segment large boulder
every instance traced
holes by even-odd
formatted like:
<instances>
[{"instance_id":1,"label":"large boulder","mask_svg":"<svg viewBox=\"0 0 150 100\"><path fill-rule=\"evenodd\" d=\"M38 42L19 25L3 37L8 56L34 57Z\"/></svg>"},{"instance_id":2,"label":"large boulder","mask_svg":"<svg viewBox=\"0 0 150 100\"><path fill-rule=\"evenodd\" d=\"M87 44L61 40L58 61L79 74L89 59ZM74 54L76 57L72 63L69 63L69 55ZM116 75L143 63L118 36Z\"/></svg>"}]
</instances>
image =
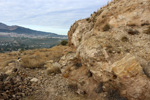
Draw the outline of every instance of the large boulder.
<instances>
[{"instance_id":1,"label":"large boulder","mask_svg":"<svg viewBox=\"0 0 150 100\"><path fill-rule=\"evenodd\" d=\"M115 80L117 85L116 86L120 91L121 94L125 96L130 100L149 100L150 98L149 94L150 92L150 81L143 72L143 70L139 63L134 56L132 56L128 54L127 56L126 56L122 59L116 62L112 65L112 72L113 72L115 76L116 74Z\"/></svg>"}]
</instances>

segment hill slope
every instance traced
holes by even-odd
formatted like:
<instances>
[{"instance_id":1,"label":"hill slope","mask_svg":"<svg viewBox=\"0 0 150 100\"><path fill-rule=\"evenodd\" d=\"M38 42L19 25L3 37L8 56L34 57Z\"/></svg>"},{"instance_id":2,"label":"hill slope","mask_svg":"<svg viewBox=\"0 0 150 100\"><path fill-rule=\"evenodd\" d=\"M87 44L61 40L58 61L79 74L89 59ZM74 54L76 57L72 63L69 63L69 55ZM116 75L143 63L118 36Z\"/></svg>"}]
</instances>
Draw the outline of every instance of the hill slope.
<instances>
[{"instance_id":1,"label":"hill slope","mask_svg":"<svg viewBox=\"0 0 150 100\"><path fill-rule=\"evenodd\" d=\"M150 16L149 18L150 10L149 11L150 4L150 0L114 0L96 12L93 13L90 18L84 19L76 22L72 25L68 34L70 47L66 46L57 46L50 49L32 50L15 53L1 54L0 59L0 67L3 72L0 76L0 94L1 92L0 98L5 99L18 99L25 98L25 100L50 100L117 100L150 100L150 41ZM21 57L21 61L16 60L17 55ZM14 61L9 61L11 56ZM5 63L6 58L8 60Z\"/></svg>"}]
</instances>

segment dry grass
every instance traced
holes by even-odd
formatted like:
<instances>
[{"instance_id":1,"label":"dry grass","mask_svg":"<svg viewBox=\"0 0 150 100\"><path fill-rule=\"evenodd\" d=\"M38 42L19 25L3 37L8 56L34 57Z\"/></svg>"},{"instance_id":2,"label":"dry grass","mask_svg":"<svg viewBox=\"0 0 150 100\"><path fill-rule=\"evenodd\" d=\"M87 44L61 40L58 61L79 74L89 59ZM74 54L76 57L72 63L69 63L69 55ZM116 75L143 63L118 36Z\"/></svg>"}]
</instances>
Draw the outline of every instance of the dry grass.
<instances>
[{"instance_id":1,"label":"dry grass","mask_svg":"<svg viewBox=\"0 0 150 100\"><path fill-rule=\"evenodd\" d=\"M4 67L8 66L8 64L16 61L17 59L17 52L13 52L9 53L0 53L0 67L1 71Z\"/></svg>"},{"instance_id":2,"label":"dry grass","mask_svg":"<svg viewBox=\"0 0 150 100\"><path fill-rule=\"evenodd\" d=\"M26 68L40 68L44 66L42 65L44 65L46 61L52 60L55 61L59 61L60 58L65 54L71 51L71 50L72 49L67 46L63 46L59 45L61 46L56 46L52 48L44 49L46 48L42 49L39 49L29 50L21 52L16 52L4 53L0 53L0 69L4 68L6 66L10 63L18 60L16 59L19 57L21 57L21 66L25 67Z\"/></svg>"},{"instance_id":3,"label":"dry grass","mask_svg":"<svg viewBox=\"0 0 150 100\"><path fill-rule=\"evenodd\" d=\"M27 56L22 58L21 66L28 68L39 68L43 67L45 60L45 58L41 56L42 57L39 56L41 59L38 58L38 54L37 56L33 57L35 56Z\"/></svg>"},{"instance_id":4,"label":"dry grass","mask_svg":"<svg viewBox=\"0 0 150 100\"><path fill-rule=\"evenodd\" d=\"M144 33L145 33L149 35L150 35L150 25L147 30L144 31Z\"/></svg>"},{"instance_id":5,"label":"dry grass","mask_svg":"<svg viewBox=\"0 0 150 100\"><path fill-rule=\"evenodd\" d=\"M22 55L21 66L28 68L42 68L44 66L45 62L49 61L50 60L59 61L62 56L70 51L71 49L70 50L68 46L55 46L55 47L48 49L43 49L29 50L22 53L26 55Z\"/></svg>"},{"instance_id":6,"label":"dry grass","mask_svg":"<svg viewBox=\"0 0 150 100\"><path fill-rule=\"evenodd\" d=\"M3 62L2 66L5 67L9 65L9 63L12 63L16 61L17 60L12 59L11 60L7 60Z\"/></svg>"},{"instance_id":7,"label":"dry grass","mask_svg":"<svg viewBox=\"0 0 150 100\"><path fill-rule=\"evenodd\" d=\"M55 66L52 67L47 69L46 73L48 74L46 75L56 74L61 73L60 68L58 67L53 67Z\"/></svg>"}]
</instances>

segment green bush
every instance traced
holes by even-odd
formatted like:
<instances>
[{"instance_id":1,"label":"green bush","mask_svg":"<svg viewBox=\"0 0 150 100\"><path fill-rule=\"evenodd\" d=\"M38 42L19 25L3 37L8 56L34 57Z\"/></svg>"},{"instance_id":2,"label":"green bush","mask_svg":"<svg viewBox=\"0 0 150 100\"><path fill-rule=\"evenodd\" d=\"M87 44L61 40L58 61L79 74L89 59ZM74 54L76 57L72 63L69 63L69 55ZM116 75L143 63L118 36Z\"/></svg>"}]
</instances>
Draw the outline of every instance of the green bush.
<instances>
[{"instance_id":1,"label":"green bush","mask_svg":"<svg viewBox=\"0 0 150 100\"><path fill-rule=\"evenodd\" d=\"M128 30L128 34L133 35L138 35L139 33L139 31L130 29Z\"/></svg>"},{"instance_id":2,"label":"green bush","mask_svg":"<svg viewBox=\"0 0 150 100\"><path fill-rule=\"evenodd\" d=\"M66 40L62 40L60 44L64 46L68 44L68 41Z\"/></svg>"},{"instance_id":3,"label":"green bush","mask_svg":"<svg viewBox=\"0 0 150 100\"><path fill-rule=\"evenodd\" d=\"M90 18L86 18L86 22L87 20L89 24L91 22Z\"/></svg>"},{"instance_id":4,"label":"green bush","mask_svg":"<svg viewBox=\"0 0 150 100\"><path fill-rule=\"evenodd\" d=\"M145 33L150 35L150 25L146 31L145 29Z\"/></svg>"},{"instance_id":5,"label":"green bush","mask_svg":"<svg viewBox=\"0 0 150 100\"><path fill-rule=\"evenodd\" d=\"M121 41L122 40L124 42L128 42L129 40L126 36L122 37Z\"/></svg>"},{"instance_id":6,"label":"green bush","mask_svg":"<svg viewBox=\"0 0 150 100\"><path fill-rule=\"evenodd\" d=\"M103 31L108 31L110 29L110 25L108 24L107 24L103 27Z\"/></svg>"}]
</instances>

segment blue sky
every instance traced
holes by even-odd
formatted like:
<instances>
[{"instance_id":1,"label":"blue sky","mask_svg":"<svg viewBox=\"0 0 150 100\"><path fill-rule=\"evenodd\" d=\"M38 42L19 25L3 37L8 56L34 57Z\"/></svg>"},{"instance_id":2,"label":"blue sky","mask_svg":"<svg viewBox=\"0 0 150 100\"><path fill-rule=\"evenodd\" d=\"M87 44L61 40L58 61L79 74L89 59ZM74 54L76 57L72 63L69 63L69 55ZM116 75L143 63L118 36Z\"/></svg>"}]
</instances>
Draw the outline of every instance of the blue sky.
<instances>
[{"instance_id":1,"label":"blue sky","mask_svg":"<svg viewBox=\"0 0 150 100\"><path fill-rule=\"evenodd\" d=\"M77 20L89 17L91 13L92 13L101 7L105 5L106 5L109 0L0 0L0 22L10 25L18 25L33 29L50 32L61 34L67 34L68 31L71 25Z\"/></svg>"}]
</instances>

